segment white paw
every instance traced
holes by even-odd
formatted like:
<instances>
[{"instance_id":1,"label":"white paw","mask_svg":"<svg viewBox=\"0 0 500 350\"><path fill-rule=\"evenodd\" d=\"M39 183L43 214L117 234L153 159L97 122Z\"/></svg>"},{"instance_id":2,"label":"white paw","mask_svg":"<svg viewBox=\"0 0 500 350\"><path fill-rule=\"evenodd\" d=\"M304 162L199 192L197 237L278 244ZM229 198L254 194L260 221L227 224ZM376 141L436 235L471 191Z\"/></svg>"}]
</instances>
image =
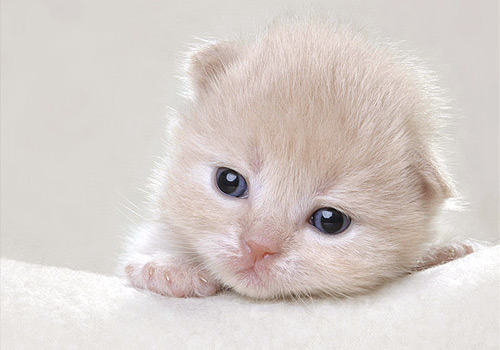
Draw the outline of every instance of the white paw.
<instances>
[{"instance_id":1,"label":"white paw","mask_svg":"<svg viewBox=\"0 0 500 350\"><path fill-rule=\"evenodd\" d=\"M140 264L130 263L126 265L125 271L132 285L139 288L147 289L156 293L167 296L180 297L202 297L215 295L221 286L208 273L199 267L181 260L174 262L157 261L153 260L145 264Z\"/></svg>"},{"instance_id":2,"label":"white paw","mask_svg":"<svg viewBox=\"0 0 500 350\"><path fill-rule=\"evenodd\" d=\"M416 266L414 270L418 271L430 268L435 266L444 264L449 262L463 257L473 252L474 248L470 244L462 243L456 243L440 247L435 248L429 251L426 256L418 260Z\"/></svg>"}]
</instances>

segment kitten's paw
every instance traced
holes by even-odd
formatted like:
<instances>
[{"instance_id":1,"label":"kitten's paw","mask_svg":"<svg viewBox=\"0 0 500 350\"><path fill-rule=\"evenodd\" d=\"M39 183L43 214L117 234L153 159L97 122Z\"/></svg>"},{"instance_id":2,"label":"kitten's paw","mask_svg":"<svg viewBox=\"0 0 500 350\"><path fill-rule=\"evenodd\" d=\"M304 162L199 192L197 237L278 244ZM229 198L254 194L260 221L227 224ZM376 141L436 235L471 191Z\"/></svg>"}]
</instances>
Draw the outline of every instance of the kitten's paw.
<instances>
[{"instance_id":1,"label":"kitten's paw","mask_svg":"<svg viewBox=\"0 0 500 350\"><path fill-rule=\"evenodd\" d=\"M130 263L125 267L125 271L132 285L136 287L150 290L161 295L177 297L202 297L214 295L221 287L207 272L200 268L191 264L180 261L176 262L152 261L145 264L138 264Z\"/></svg>"},{"instance_id":2,"label":"kitten's paw","mask_svg":"<svg viewBox=\"0 0 500 350\"><path fill-rule=\"evenodd\" d=\"M444 264L449 262L463 257L473 252L474 250L472 246L468 244L462 243L458 243L456 244L452 244L442 247L435 248L428 252L427 255L420 259L417 263L413 270L418 271L430 268L435 266Z\"/></svg>"}]
</instances>

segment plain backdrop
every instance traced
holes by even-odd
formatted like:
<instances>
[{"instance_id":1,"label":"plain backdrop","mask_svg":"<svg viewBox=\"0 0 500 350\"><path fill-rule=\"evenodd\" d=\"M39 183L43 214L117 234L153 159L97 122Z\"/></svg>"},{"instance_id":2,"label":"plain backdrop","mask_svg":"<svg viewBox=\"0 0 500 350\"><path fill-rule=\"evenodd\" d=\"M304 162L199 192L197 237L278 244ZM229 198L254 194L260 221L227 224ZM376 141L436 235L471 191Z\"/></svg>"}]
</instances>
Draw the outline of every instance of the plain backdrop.
<instances>
[{"instance_id":1,"label":"plain backdrop","mask_svg":"<svg viewBox=\"0 0 500 350\"><path fill-rule=\"evenodd\" d=\"M112 274L123 240L123 234L132 222L140 222L145 180L161 152L164 121L168 107L181 107L179 74L184 52L201 38L232 38L254 32L278 15L295 12L310 11L347 19L360 27L413 49L430 62L441 78L441 84L451 98L454 117L448 131L454 155L448 160L460 190L469 203L465 211L447 214L447 230L459 238L469 237L495 242L499 239L499 55L498 1L472 0L385 1L321 0L316 1L240 0L193 1L127 0L1 0L1 256L10 258Z\"/></svg>"}]
</instances>

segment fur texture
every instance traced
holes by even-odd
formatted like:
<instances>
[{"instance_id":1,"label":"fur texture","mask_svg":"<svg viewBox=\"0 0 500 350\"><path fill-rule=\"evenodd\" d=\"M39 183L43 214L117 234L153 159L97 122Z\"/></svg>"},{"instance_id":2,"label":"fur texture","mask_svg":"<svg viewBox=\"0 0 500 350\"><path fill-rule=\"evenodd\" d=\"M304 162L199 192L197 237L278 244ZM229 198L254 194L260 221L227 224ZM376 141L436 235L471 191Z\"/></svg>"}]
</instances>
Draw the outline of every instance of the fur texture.
<instances>
[{"instance_id":1,"label":"fur texture","mask_svg":"<svg viewBox=\"0 0 500 350\"><path fill-rule=\"evenodd\" d=\"M428 244L435 238L432 222L442 203L452 195L452 189L436 155L437 125L441 117L440 100L431 78L409 58L388 47L375 44L348 29L312 22L306 23L283 23L270 29L251 44L224 42L209 44L192 55L188 70L195 96L187 111L172 118L168 129L166 158L156 172L151 221L137 230L131 239L123 260L127 275L133 285L167 295L180 296L206 296L226 287L255 298L325 294L339 296L363 293L418 268L419 260L432 265L441 262L425 258ZM326 235L308 223L312 213L323 206L340 210L353 219L350 228L338 235ZM223 195L216 186L215 175L219 166L234 169L247 180L248 198L236 198ZM456 256L464 255L468 250L456 249ZM255 251L263 252L261 258L255 258Z\"/></svg>"},{"instance_id":2,"label":"fur texture","mask_svg":"<svg viewBox=\"0 0 500 350\"><path fill-rule=\"evenodd\" d=\"M117 278L59 267L30 264L0 258L0 292L1 348L6 350L61 349L95 349L118 350L153 349L242 349L246 350L335 349L361 350L372 349L410 349L497 350L500 336L499 294L500 290L500 247L496 245L473 253L464 259L412 275L366 296L341 300L304 300L300 302L256 302L227 293L202 300L161 298L126 287Z\"/></svg>"}]
</instances>

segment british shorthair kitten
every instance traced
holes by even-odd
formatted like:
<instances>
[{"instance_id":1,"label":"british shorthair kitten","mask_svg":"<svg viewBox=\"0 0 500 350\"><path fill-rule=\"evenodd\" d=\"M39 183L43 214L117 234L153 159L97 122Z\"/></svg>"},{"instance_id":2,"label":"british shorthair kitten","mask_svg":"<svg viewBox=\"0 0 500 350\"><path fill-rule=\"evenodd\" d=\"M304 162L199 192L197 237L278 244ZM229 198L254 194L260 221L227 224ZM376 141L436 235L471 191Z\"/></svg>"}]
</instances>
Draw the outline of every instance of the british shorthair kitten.
<instances>
[{"instance_id":1,"label":"british shorthair kitten","mask_svg":"<svg viewBox=\"0 0 500 350\"><path fill-rule=\"evenodd\" d=\"M388 47L372 43L351 30L322 23L283 23L270 29L251 44L224 42L210 44L191 55L188 71L195 95L185 111L171 118L168 128L166 154L154 177L151 218L132 235L123 258L123 268L132 285L168 296L180 297L213 295L222 288L229 288L241 294L256 298L321 295L348 296L366 292L412 271L429 267L471 253L471 247L461 244L429 249L436 236L433 221L442 203L452 195L452 190L436 154L436 142L439 138L438 124L442 114L440 98L428 75L409 58Z\"/></svg>"}]
</instances>

